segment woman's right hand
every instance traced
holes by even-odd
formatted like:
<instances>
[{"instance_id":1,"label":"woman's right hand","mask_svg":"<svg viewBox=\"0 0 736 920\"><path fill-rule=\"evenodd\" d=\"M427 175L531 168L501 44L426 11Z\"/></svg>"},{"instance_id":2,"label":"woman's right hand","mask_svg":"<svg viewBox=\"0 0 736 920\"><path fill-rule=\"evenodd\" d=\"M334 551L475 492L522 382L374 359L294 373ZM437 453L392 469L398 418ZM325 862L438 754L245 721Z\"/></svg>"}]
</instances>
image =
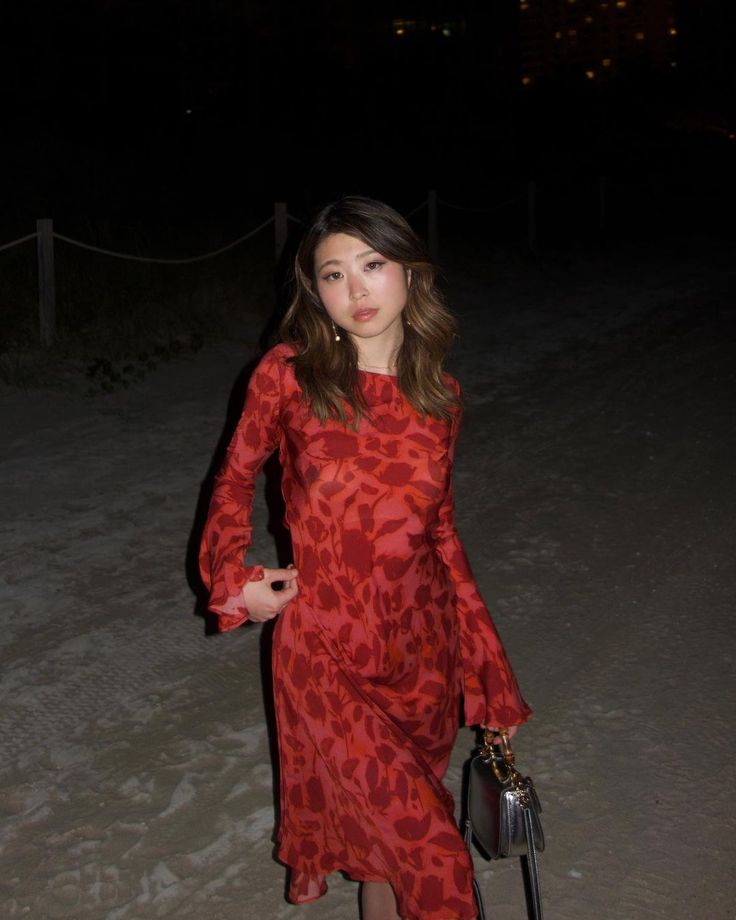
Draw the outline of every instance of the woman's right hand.
<instances>
[{"instance_id":1,"label":"woman's right hand","mask_svg":"<svg viewBox=\"0 0 736 920\"><path fill-rule=\"evenodd\" d=\"M242 591L243 600L248 611L249 620L255 622L262 622L270 620L279 615L287 604L298 594L297 578L298 574L294 566L290 565L285 569L274 569L264 568L262 580L247 582ZM278 591L271 586L278 582L282 582L282 586Z\"/></svg>"}]
</instances>

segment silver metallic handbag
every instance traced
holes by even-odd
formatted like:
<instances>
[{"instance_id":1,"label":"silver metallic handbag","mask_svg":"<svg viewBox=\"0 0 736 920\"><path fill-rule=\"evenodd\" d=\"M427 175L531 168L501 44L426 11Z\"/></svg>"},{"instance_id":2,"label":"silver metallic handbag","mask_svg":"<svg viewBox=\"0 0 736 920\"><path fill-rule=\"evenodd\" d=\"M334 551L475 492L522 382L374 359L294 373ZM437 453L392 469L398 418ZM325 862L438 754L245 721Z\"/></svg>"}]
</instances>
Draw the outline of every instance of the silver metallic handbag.
<instances>
[{"instance_id":1,"label":"silver metallic handbag","mask_svg":"<svg viewBox=\"0 0 736 920\"><path fill-rule=\"evenodd\" d=\"M471 761L469 773L465 838L468 847L474 838L481 852L491 859L521 855L526 861L530 884L532 916L536 920L542 920L541 896L538 876L537 853L544 850L545 843L540 817L541 807L532 780L519 773L515 766L515 758L510 743L507 730L503 729L496 733L487 730L484 735L484 744ZM479 889L474 881L480 920L485 920L485 913ZM495 737L500 743L494 744Z\"/></svg>"}]
</instances>

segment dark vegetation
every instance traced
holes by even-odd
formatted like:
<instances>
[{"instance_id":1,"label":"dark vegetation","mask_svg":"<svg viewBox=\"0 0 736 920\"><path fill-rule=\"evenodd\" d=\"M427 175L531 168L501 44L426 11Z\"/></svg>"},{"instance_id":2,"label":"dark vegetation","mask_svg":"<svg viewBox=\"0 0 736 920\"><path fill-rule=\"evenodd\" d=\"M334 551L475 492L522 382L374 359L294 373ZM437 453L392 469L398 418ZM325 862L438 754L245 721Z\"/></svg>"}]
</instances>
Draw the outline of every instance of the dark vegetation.
<instances>
[{"instance_id":1,"label":"dark vegetation","mask_svg":"<svg viewBox=\"0 0 736 920\"><path fill-rule=\"evenodd\" d=\"M186 265L162 265L121 260L78 249L58 240L55 246L57 334L51 347L44 349L39 344L36 249L34 241L4 252L0 285L0 309L4 318L0 331L0 381L9 386L66 386L92 394L131 385L160 363L194 353L211 340L224 337L255 343L273 306L273 231L268 228L233 250L203 262ZM180 257L216 248L226 242L221 228L218 235L193 228L188 236L179 231L171 238L116 229L116 239L91 225L59 228L65 234L107 248L149 256Z\"/></svg>"}]
</instances>

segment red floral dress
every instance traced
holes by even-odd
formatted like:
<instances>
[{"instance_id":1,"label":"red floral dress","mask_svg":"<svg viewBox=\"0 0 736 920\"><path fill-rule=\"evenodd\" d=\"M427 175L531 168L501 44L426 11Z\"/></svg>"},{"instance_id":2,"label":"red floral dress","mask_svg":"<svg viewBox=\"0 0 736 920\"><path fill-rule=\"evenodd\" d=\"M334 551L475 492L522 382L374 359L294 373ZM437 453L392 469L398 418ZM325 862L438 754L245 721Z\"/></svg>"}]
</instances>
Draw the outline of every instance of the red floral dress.
<instances>
[{"instance_id":1,"label":"red floral dress","mask_svg":"<svg viewBox=\"0 0 736 920\"><path fill-rule=\"evenodd\" d=\"M529 716L499 638L477 590L454 524L450 469L461 413L450 423L421 417L402 395L394 377L361 372L361 384L370 412L354 431L332 420L323 424L309 414L288 359L294 351L281 344L265 355L251 378L244 411L217 479L201 549L201 569L221 631L233 629L249 618L240 593L247 580L262 577L262 567L243 565L251 534L250 519L255 480L267 457L278 447L283 472L282 486L299 578L299 596L288 604L276 623L273 642L273 682L277 715L281 790L278 856L291 868L289 898L298 904L318 897L326 891L326 876L340 869L356 880L390 881L398 897L400 915L408 920L443 920L475 917L471 861L453 817L453 799L442 783L457 732L461 694L467 724L514 725Z\"/></svg>"}]
</instances>

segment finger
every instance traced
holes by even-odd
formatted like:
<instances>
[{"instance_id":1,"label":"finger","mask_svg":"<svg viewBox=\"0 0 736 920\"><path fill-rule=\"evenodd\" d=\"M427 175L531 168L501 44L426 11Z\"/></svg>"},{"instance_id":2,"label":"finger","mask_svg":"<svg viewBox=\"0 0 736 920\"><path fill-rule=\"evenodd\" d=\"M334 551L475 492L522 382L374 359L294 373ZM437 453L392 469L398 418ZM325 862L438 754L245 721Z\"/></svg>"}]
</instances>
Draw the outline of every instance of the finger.
<instances>
[{"instance_id":1,"label":"finger","mask_svg":"<svg viewBox=\"0 0 736 920\"><path fill-rule=\"evenodd\" d=\"M287 586L286 585L277 593L283 604L287 603L298 594L298 587L295 583Z\"/></svg>"},{"instance_id":2,"label":"finger","mask_svg":"<svg viewBox=\"0 0 736 920\"><path fill-rule=\"evenodd\" d=\"M502 739L500 733L500 728L496 726L488 726L485 731L489 732L493 735L492 742L494 745L499 746L502 744Z\"/></svg>"},{"instance_id":3,"label":"finger","mask_svg":"<svg viewBox=\"0 0 736 920\"><path fill-rule=\"evenodd\" d=\"M493 739L493 744L500 746L503 744L501 732L501 728L490 727L486 730L497 734ZM509 740L517 733L518 726L510 726L507 728L503 729Z\"/></svg>"},{"instance_id":4,"label":"finger","mask_svg":"<svg viewBox=\"0 0 736 920\"><path fill-rule=\"evenodd\" d=\"M280 569L264 569L264 578L269 584L276 581L290 581L298 576L298 571L294 568L283 569L279 568Z\"/></svg>"}]
</instances>

